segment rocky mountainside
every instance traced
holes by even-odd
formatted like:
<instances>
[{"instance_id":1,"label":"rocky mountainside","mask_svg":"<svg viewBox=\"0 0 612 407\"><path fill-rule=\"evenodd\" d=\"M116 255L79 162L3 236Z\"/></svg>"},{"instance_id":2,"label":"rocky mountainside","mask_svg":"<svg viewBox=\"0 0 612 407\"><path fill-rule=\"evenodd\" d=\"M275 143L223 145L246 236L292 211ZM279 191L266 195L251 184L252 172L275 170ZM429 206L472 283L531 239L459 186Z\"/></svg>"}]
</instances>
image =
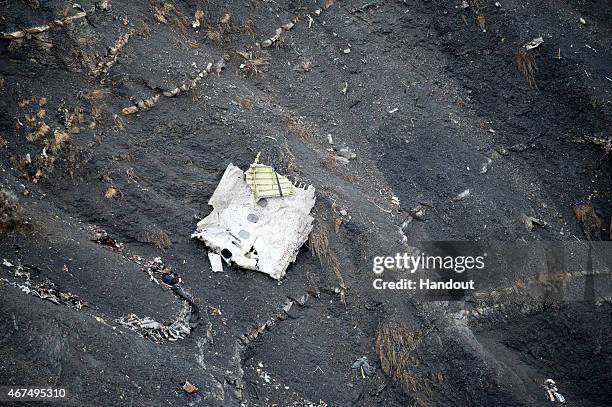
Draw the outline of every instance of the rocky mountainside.
<instances>
[{"instance_id":1,"label":"rocky mountainside","mask_svg":"<svg viewBox=\"0 0 612 407\"><path fill-rule=\"evenodd\" d=\"M537 281L530 267L491 279L481 295L456 301L428 301L400 293L382 293L372 288L372 257L408 251L418 241L571 241L583 247L611 239L611 60L612 8L607 0L491 1L487 0L219 1L172 0L110 1L0 0L0 216L0 385L64 386L70 393L65 405L336 406L546 406L543 380L553 377L570 406L606 406L611 395L612 343L609 272L602 274L591 301L570 301L532 297L520 291L522 282ZM190 238L198 220L211 212L208 200L230 162L245 170L260 151L262 160L293 181L315 186L314 231L281 283L257 272L226 266L224 273L212 273L205 246ZM585 292L591 283L577 269L566 278L568 292ZM158 281L167 266L181 277L181 289L171 289ZM368 366L351 366L366 355Z\"/></svg>"}]
</instances>

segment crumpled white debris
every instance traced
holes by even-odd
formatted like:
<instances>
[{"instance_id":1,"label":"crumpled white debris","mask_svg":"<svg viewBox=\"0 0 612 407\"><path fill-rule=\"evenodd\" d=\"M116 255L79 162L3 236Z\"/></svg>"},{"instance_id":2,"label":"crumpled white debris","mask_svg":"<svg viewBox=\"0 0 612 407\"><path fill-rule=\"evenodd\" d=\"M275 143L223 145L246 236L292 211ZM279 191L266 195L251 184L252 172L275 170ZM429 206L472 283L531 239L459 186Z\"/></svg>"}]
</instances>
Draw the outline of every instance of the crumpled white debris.
<instances>
[{"instance_id":1,"label":"crumpled white debris","mask_svg":"<svg viewBox=\"0 0 612 407\"><path fill-rule=\"evenodd\" d=\"M122 316L114 321L119 324L128 328L143 337L157 343L161 343L165 340L172 341L176 341L180 339L184 339L190 334L191 330L190 322L192 307L185 301L183 307L173 322L168 325L164 325L148 317L141 318L134 314L130 314L124 317Z\"/></svg>"},{"instance_id":2,"label":"crumpled white debris","mask_svg":"<svg viewBox=\"0 0 612 407\"><path fill-rule=\"evenodd\" d=\"M543 37L540 36L540 37L535 38L531 41L528 43L524 45L525 50L530 51L528 50L534 49L538 47L544 42Z\"/></svg>"},{"instance_id":3,"label":"crumpled white debris","mask_svg":"<svg viewBox=\"0 0 612 407\"><path fill-rule=\"evenodd\" d=\"M546 379L544 383L544 387L546 391L547 398L552 402L556 402L561 404L565 404L565 400L564 396L559 393L554 380L550 379Z\"/></svg>"},{"instance_id":4,"label":"crumpled white debris","mask_svg":"<svg viewBox=\"0 0 612 407\"><path fill-rule=\"evenodd\" d=\"M309 214L315 203L315 189L312 185L305 188L295 186L293 195L256 200L246 181L244 171L230 163L227 168L213 195L208 202L214 209L208 216L198 223L197 229L191 236L203 241L211 251L220 254L225 261L246 269L260 271L277 280L283 277L289 264L295 260L299 249L307 239L312 227L313 218Z\"/></svg>"}]
</instances>

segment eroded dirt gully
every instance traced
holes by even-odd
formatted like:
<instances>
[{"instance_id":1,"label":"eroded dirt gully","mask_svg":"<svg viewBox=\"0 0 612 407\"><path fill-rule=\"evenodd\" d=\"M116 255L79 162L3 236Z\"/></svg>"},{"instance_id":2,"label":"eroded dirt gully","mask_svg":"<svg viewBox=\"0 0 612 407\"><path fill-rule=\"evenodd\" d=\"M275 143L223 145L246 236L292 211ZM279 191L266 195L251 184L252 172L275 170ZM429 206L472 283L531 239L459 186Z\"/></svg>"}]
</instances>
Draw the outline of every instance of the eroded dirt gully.
<instances>
[{"instance_id":1,"label":"eroded dirt gully","mask_svg":"<svg viewBox=\"0 0 612 407\"><path fill-rule=\"evenodd\" d=\"M460 2L432 1L147 2L79 2L88 16L43 32L0 42L0 117L2 186L18 194L28 224L0 237L0 254L14 266L2 266L0 336L1 384L64 385L72 392L68 405L185 405L488 405L547 405L540 383L549 376L558 381L570 405L603 406L610 395L610 302L557 304L526 297L498 300L486 317L457 317L470 304L421 302L400 294L381 294L371 289L371 257L407 251L401 233L410 241L434 239L560 240L585 238L572 210L577 203L591 201L604 221L610 222L610 159L594 139L604 140L610 129L610 8L605 1L548 1L541 3L478 1L463 9ZM315 231L328 242L321 260L305 247L281 284L259 274L231 268L212 274L204 247L188 239L198 218L211 211L206 203L229 162L245 168L260 150L264 160L295 180L316 186ZM181 300L140 271L146 262L158 256L178 273L200 312L191 334L177 342L152 343L114 321L131 313L169 323L181 309ZM2 32L15 32L80 12L63 1L0 2ZM88 305L80 310L42 300L17 289L25 278L14 275L18 265L25 265L33 282L53 282L61 292L75 293ZM541 34L545 42L538 50L537 89L531 89L511 61L515 49ZM119 252L92 242L93 230L101 228L123 245ZM259 55L252 44L264 41L297 16L293 27ZM329 153L328 133L336 146L353 149L357 157L344 164ZM426 221L413 221L400 231L410 209L426 202ZM350 365L365 354L376 373L366 379ZM163 95L197 77L212 62L210 73L172 98ZM536 216L547 224L527 231L521 215ZM149 232L164 231L172 242L156 248ZM187 380L201 388L196 395L186 394L180 387ZM191 26L196 10L206 11L198 31ZM471 194L464 200L452 199L468 188ZM250 61L235 51L254 51ZM484 14L486 33L475 21ZM263 72L244 71L241 63Z\"/></svg>"}]
</instances>

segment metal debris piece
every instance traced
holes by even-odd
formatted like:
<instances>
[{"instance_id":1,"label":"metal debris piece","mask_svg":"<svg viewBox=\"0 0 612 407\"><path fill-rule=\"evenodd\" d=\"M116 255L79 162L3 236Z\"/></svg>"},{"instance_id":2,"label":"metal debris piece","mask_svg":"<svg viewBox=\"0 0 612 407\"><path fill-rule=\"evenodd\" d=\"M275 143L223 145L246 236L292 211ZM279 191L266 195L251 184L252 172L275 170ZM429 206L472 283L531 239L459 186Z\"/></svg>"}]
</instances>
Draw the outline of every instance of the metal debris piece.
<instances>
[{"instance_id":1,"label":"metal debris piece","mask_svg":"<svg viewBox=\"0 0 612 407\"><path fill-rule=\"evenodd\" d=\"M10 281L4 278L0 279L10 285L18 288L23 292L51 302L57 305L64 305L79 310L86 305L77 294L60 292L54 283L49 280L47 280L41 283L36 283L30 280L30 273L24 271L24 266L17 266L13 274L16 277L26 279L22 282Z\"/></svg>"},{"instance_id":2,"label":"metal debris piece","mask_svg":"<svg viewBox=\"0 0 612 407\"><path fill-rule=\"evenodd\" d=\"M147 317L146 317L140 321L140 327L144 329L149 329L153 330L160 329L162 325L158 322L151 319Z\"/></svg>"},{"instance_id":3,"label":"metal debris piece","mask_svg":"<svg viewBox=\"0 0 612 407\"><path fill-rule=\"evenodd\" d=\"M466 198L470 195L470 191L468 188L457 195L453 200L454 201L460 201Z\"/></svg>"},{"instance_id":4,"label":"metal debris piece","mask_svg":"<svg viewBox=\"0 0 612 407\"><path fill-rule=\"evenodd\" d=\"M549 401L558 403L563 404L565 403L565 399L563 395L559 393L554 380L550 379L546 379L543 385L545 389L547 397Z\"/></svg>"},{"instance_id":5,"label":"metal debris piece","mask_svg":"<svg viewBox=\"0 0 612 407\"><path fill-rule=\"evenodd\" d=\"M487 173L488 170L493 161L492 159L487 157L486 160L486 162L482 164L481 168L480 173L483 174Z\"/></svg>"},{"instance_id":6,"label":"metal debris piece","mask_svg":"<svg viewBox=\"0 0 612 407\"><path fill-rule=\"evenodd\" d=\"M160 282L156 276L161 276L161 281L169 285L173 285L177 284L181 282L181 280L176 273L174 273L170 267L164 264L160 257L155 257L154 259L145 265L144 272L147 273L150 279L155 282L156 282L159 286ZM167 277L165 276L173 276L176 278Z\"/></svg>"},{"instance_id":7,"label":"metal debris piece","mask_svg":"<svg viewBox=\"0 0 612 407\"><path fill-rule=\"evenodd\" d=\"M208 255L209 260L211 264L212 271L215 272L223 272L223 267L221 257L219 254L213 252L209 252Z\"/></svg>"},{"instance_id":8,"label":"metal debris piece","mask_svg":"<svg viewBox=\"0 0 612 407\"><path fill-rule=\"evenodd\" d=\"M262 198L278 197L289 196L293 194L293 186L287 178L279 174L270 166L264 165L259 163L259 153L245 174L247 183L251 190L254 196L256 201Z\"/></svg>"},{"instance_id":9,"label":"metal debris piece","mask_svg":"<svg viewBox=\"0 0 612 407\"><path fill-rule=\"evenodd\" d=\"M284 177L275 175L264 171L268 178L261 178L271 184L276 184L276 192L283 191L283 196L271 194L274 189L271 185L266 191L260 183L255 187L250 187L248 181L254 186L260 172L254 171L245 181L245 173L239 168L230 163L227 168L214 193L208 203L214 207L212 213L197 224L197 228L192 237L203 241L211 251L221 255L224 261L246 269L260 271L276 279L282 279L290 263L295 261L299 248L303 245L312 229L313 218L310 214L315 202L315 189L312 185L305 188L291 185L292 194L286 194L289 190ZM274 197L269 199L262 198L262 193Z\"/></svg>"},{"instance_id":10,"label":"metal debris piece","mask_svg":"<svg viewBox=\"0 0 612 407\"><path fill-rule=\"evenodd\" d=\"M171 341L175 341L180 339L184 339L190 334L191 330L190 324L192 309L191 305L185 300L182 308L175 319L171 324L167 325L162 324L148 317L140 318L134 314L130 314L125 317L120 317L114 321L137 333L142 337L150 340L155 343L162 343L166 340Z\"/></svg>"},{"instance_id":11,"label":"metal debris piece","mask_svg":"<svg viewBox=\"0 0 612 407\"><path fill-rule=\"evenodd\" d=\"M368 364L368 359L365 355L355 361L350 368L355 369L360 369L362 376L362 377L369 376L373 375L375 373L375 369Z\"/></svg>"},{"instance_id":12,"label":"metal debris piece","mask_svg":"<svg viewBox=\"0 0 612 407\"><path fill-rule=\"evenodd\" d=\"M544 41L542 36L535 38L531 41L528 43L524 45L525 50L528 51L532 49L539 47Z\"/></svg>"},{"instance_id":13,"label":"metal debris piece","mask_svg":"<svg viewBox=\"0 0 612 407\"><path fill-rule=\"evenodd\" d=\"M219 76L223 69L225 68L226 64L226 59L225 57L221 57L217 62L213 64L213 68L216 74Z\"/></svg>"},{"instance_id":14,"label":"metal debris piece","mask_svg":"<svg viewBox=\"0 0 612 407\"><path fill-rule=\"evenodd\" d=\"M340 93L343 94L347 94L348 90L348 82L344 81L340 89Z\"/></svg>"}]
</instances>

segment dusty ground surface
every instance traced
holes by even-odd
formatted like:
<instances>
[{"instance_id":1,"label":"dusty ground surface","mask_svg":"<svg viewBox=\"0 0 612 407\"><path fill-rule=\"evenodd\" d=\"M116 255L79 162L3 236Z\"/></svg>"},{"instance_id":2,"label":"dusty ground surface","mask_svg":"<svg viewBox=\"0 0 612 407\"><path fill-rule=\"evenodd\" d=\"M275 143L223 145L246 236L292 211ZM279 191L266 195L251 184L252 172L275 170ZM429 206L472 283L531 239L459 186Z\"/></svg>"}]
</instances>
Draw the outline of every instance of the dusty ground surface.
<instances>
[{"instance_id":1,"label":"dusty ground surface","mask_svg":"<svg viewBox=\"0 0 612 407\"><path fill-rule=\"evenodd\" d=\"M464 9L459 1L337 1L311 20L306 16L324 4L313 1L114 1L71 23L19 39L0 39L0 186L16 194L25 212L26 224L0 235L0 256L13 266L0 265L0 385L64 385L72 393L66 405L246 405L259 406L548 405L540 383L552 376L572 406L601 406L609 404L612 336L609 292L598 292L596 302L540 301L521 296L492 301L431 302L372 290L372 256L406 251L410 242L428 240L610 240L612 208L610 155L612 9L606 0L472 2ZM260 150L263 159L294 180L313 184L317 190L315 230L330 243L321 261L305 246L280 284L262 274L226 267L225 273L212 273L204 247L189 238L198 218L212 210L206 203L229 162L245 169ZM145 263L158 256L182 276L184 289L200 310L192 333L183 340L156 344L115 323L130 313L169 323L183 306L170 290L153 282L141 271ZM0 31L10 33L80 12L65 1L18 0L0 3ZM14 275L20 265L34 283L54 283L60 292L77 294L87 305L80 310L43 300L19 290L26 277ZM239 65L251 62L236 54L273 35L276 28L297 16L299 20L281 41L256 56L265 60L260 73L246 72ZM512 61L517 48L541 35L545 41L537 50L536 88L529 86ZM214 70L194 88L127 116L121 110L192 79L212 61ZM598 220L584 226L575 218L575 206L591 203ZM345 165L329 151L328 133L337 148L348 147L357 155ZM119 251L92 241L99 228L123 245ZM367 378L350 365L365 355L375 371ZM417 204L426 207L425 218L402 225ZM471 306L490 310L481 317L456 317ZM186 394L180 387L187 380L201 388L197 394ZM486 289L499 291L513 281L501 278ZM525 227L524 215L543 221L531 230ZM198 30L191 26L197 9L205 12ZM588 283L577 278L575 290L584 290ZM85 0L79 6L92 11L95 3ZM468 188L468 197L453 199Z\"/></svg>"}]
</instances>

